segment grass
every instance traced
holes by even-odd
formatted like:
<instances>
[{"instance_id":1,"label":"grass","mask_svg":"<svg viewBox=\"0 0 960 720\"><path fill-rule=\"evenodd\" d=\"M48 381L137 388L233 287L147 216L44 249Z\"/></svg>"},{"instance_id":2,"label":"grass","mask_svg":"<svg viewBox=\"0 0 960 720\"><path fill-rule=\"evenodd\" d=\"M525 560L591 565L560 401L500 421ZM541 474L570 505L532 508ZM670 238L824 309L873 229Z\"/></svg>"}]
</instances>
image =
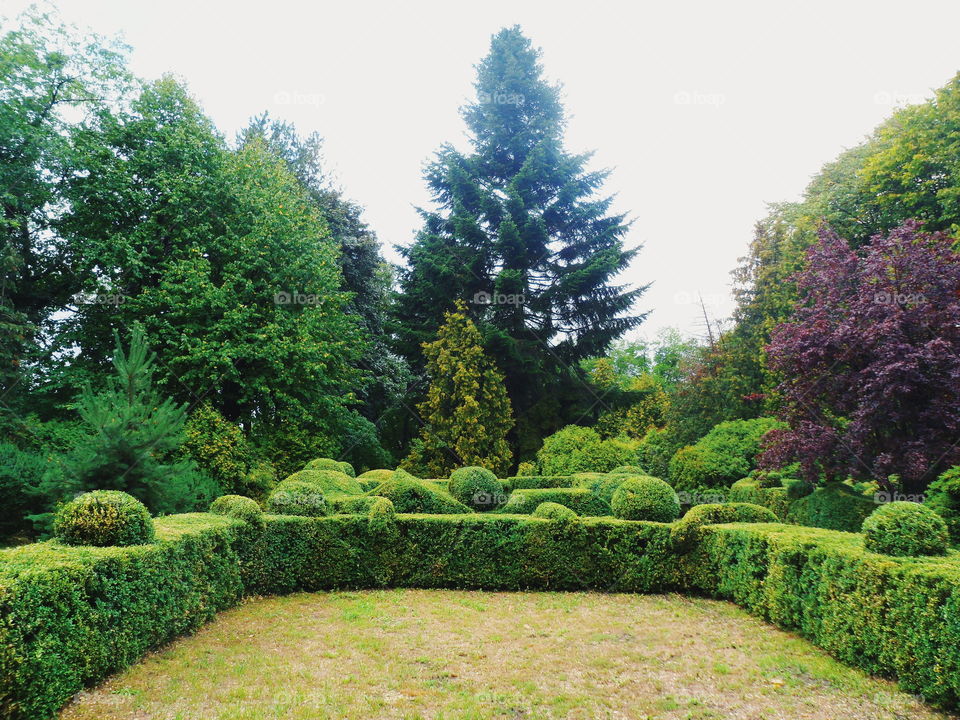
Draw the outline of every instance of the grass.
<instances>
[{"instance_id":1,"label":"grass","mask_svg":"<svg viewBox=\"0 0 960 720\"><path fill-rule=\"evenodd\" d=\"M224 614L192 637L179 640L92 691L81 693L61 715L62 720L241 720L341 718L500 718L511 720L542 718L775 719L862 720L943 718L914 698L897 691L895 685L844 666L799 637L771 628L728 603L670 595L648 596L583 593L497 593L418 590L311 593L250 601Z\"/></svg>"}]
</instances>

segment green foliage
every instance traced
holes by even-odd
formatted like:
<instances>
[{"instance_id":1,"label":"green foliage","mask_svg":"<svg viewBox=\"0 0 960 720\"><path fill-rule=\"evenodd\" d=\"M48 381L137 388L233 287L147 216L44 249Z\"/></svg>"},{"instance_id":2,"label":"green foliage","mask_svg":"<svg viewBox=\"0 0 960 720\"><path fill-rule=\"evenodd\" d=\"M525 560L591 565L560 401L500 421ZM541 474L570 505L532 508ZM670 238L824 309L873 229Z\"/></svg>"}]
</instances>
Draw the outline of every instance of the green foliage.
<instances>
[{"instance_id":1,"label":"green foliage","mask_svg":"<svg viewBox=\"0 0 960 720\"><path fill-rule=\"evenodd\" d=\"M762 488L755 479L745 478L733 484L728 495L728 502L733 503L744 503L758 505L770 509L780 521L784 521L787 516L791 502L787 495L788 490L782 487L776 488Z\"/></svg>"},{"instance_id":2,"label":"green foliage","mask_svg":"<svg viewBox=\"0 0 960 720\"><path fill-rule=\"evenodd\" d=\"M514 489L507 502L498 512L508 514L531 514L541 503L550 502L562 505L569 508L581 516L608 516L612 513L609 504L587 488L540 488L538 489Z\"/></svg>"},{"instance_id":3,"label":"green foliage","mask_svg":"<svg viewBox=\"0 0 960 720\"><path fill-rule=\"evenodd\" d=\"M380 497L375 499L367 512L368 525L371 532L376 533L382 533L386 531L395 524L397 512L394 505L390 499Z\"/></svg>"},{"instance_id":4,"label":"green foliage","mask_svg":"<svg viewBox=\"0 0 960 720\"><path fill-rule=\"evenodd\" d=\"M606 472L633 459L637 450L633 443L620 439L603 440L593 428L570 425L545 438L543 446L537 453L537 466L543 475L571 475L578 472Z\"/></svg>"},{"instance_id":5,"label":"green foliage","mask_svg":"<svg viewBox=\"0 0 960 720\"><path fill-rule=\"evenodd\" d=\"M946 554L949 537L946 523L938 514L926 506L912 502L895 501L880 506L863 521L862 529L866 549L878 553L897 556L913 556L942 555Z\"/></svg>"},{"instance_id":6,"label":"green foliage","mask_svg":"<svg viewBox=\"0 0 960 720\"><path fill-rule=\"evenodd\" d=\"M325 515L328 509L328 504L323 489L317 483L298 480L292 476L277 484L270 494L267 499L267 510L271 513L314 517Z\"/></svg>"},{"instance_id":7,"label":"green foliage","mask_svg":"<svg viewBox=\"0 0 960 720\"><path fill-rule=\"evenodd\" d=\"M622 465L624 466L619 466L610 471L610 474L629 475L643 475L647 474L643 469L643 468L637 465Z\"/></svg>"},{"instance_id":8,"label":"green foliage","mask_svg":"<svg viewBox=\"0 0 960 720\"><path fill-rule=\"evenodd\" d=\"M455 312L445 314L435 342L423 344L423 351L427 361L426 371L431 381L425 400L417 406L424 423L419 440L402 466L434 477L447 476L454 468L469 465L488 467L498 474L505 474L513 459L506 437L514 423L511 404L505 389L503 376L483 349L480 333L467 315L465 303L458 301Z\"/></svg>"},{"instance_id":9,"label":"green foliage","mask_svg":"<svg viewBox=\"0 0 960 720\"><path fill-rule=\"evenodd\" d=\"M503 484L498 480L495 474L484 468L475 466L456 469L450 476L448 487L449 493L458 501L478 511L494 509L505 501Z\"/></svg>"},{"instance_id":10,"label":"green foliage","mask_svg":"<svg viewBox=\"0 0 960 720\"><path fill-rule=\"evenodd\" d=\"M533 517L565 522L569 522L577 519L577 515L575 511L563 505L553 502L544 502L537 506L531 515Z\"/></svg>"},{"instance_id":11,"label":"green foliage","mask_svg":"<svg viewBox=\"0 0 960 720\"><path fill-rule=\"evenodd\" d=\"M385 481L367 494L390 499L398 512L405 513L457 514L473 512L470 507L464 505L434 483L419 479L402 470L397 470L390 479Z\"/></svg>"},{"instance_id":12,"label":"green foliage","mask_svg":"<svg viewBox=\"0 0 960 720\"><path fill-rule=\"evenodd\" d=\"M804 480L794 478L786 481L785 486L787 498L792 501L801 499L813 493L815 489L812 485Z\"/></svg>"},{"instance_id":13,"label":"green foliage","mask_svg":"<svg viewBox=\"0 0 960 720\"><path fill-rule=\"evenodd\" d=\"M956 543L960 542L960 466L955 466L944 472L927 488L925 504L940 515L946 523L952 542Z\"/></svg>"},{"instance_id":14,"label":"green foliage","mask_svg":"<svg viewBox=\"0 0 960 720\"><path fill-rule=\"evenodd\" d=\"M641 472L635 473L623 474L584 474L575 476L572 486L579 488L587 488L599 498L609 505L615 492L628 477L645 475Z\"/></svg>"},{"instance_id":15,"label":"green foliage","mask_svg":"<svg viewBox=\"0 0 960 720\"><path fill-rule=\"evenodd\" d=\"M695 444L678 450L669 463L669 477L676 490L692 492L707 488L724 488L745 477L755 468L756 456L760 449L761 438L769 431L783 425L772 418L756 418L758 419L727 421L717 425Z\"/></svg>"},{"instance_id":16,"label":"green foliage","mask_svg":"<svg viewBox=\"0 0 960 720\"><path fill-rule=\"evenodd\" d=\"M351 495L358 495L363 493L362 487L356 479L342 472L334 470L310 469L304 469L287 477L283 482L290 481L304 482L315 486L326 495L346 494Z\"/></svg>"},{"instance_id":17,"label":"green foliage","mask_svg":"<svg viewBox=\"0 0 960 720\"><path fill-rule=\"evenodd\" d=\"M647 432L638 445L636 459L643 468L652 476L664 478L669 478L669 462L679 447L674 437L668 430L654 428Z\"/></svg>"},{"instance_id":18,"label":"green foliage","mask_svg":"<svg viewBox=\"0 0 960 720\"><path fill-rule=\"evenodd\" d=\"M791 523L808 526L850 532L860 532L863 522L877 507L872 498L866 497L845 483L833 482L816 489L809 495L791 503L786 519Z\"/></svg>"},{"instance_id":19,"label":"green foliage","mask_svg":"<svg viewBox=\"0 0 960 720\"><path fill-rule=\"evenodd\" d=\"M248 495L259 502L265 500L270 491L275 485L277 481L277 476L275 468L269 462L263 461L258 461L252 465L244 478L243 486Z\"/></svg>"},{"instance_id":20,"label":"green foliage","mask_svg":"<svg viewBox=\"0 0 960 720\"><path fill-rule=\"evenodd\" d=\"M215 480L225 491L236 493L244 491L251 462L251 450L239 426L226 420L209 402L204 402L193 411L185 424L182 449L186 455L194 460L196 464Z\"/></svg>"},{"instance_id":21,"label":"green foliage","mask_svg":"<svg viewBox=\"0 0 960 720\"><path fill-rule=\"evenodd\" d=\"M634 476L625 478L612 496L611 507L616 517L628 520L644 520L660 522L671 522L680 516L680 503L672 487L660 479L648 476Z\"/></svg>"},{"instance_id":22,"label":"green foliage","mask_svg":"<svg viewBox=\"0 0 960 720\"><path fill-rule=\"evenodd\" d=\"M518 489L564 488L572 487L576 479L572 476L551 476L528 475L506 478L502 482L513 490Z\"/></svg>"},{"instance_id":23,"label":"green foliage","mask_svg":"<svg viewBox=\"0 0 960 720\"><path fill-rule=\"evenodd\" d=\"M117 546L138 545L152 542L154 538L153 521L145 505L127 493L116 491L102 490L85 493L59 507L54 522L54 533L58 540L67 545Z\"/></svg>"},{"instance_id":24,"label":"green foliage","mask_svg":"<svg viewBox=\"0 0 960 720\"><path fill-rule=\"evenodd\" d=\"M217 499L211 504L209 512L216 515L222 515L242 521L254 528L261 530L265 527L264 515L263 510L255 500L247 497L236 495L224 495Z\"/></svg>"},{"instance_id":25,"label":"green foliage","mask_svg":"<svg viewBox=\"0 0 960 720\"><path fill-rule=\"evenodd\" d=\"M370 509L380 498L375 496L363 495L356 496L352 495L335 495L327 498L327 506L328 514L366 514Z\"/></svg>"},{"instance_id":26,"label":"green foliage","mask_svg":"<svg viewBox=\"0 0 960 720\"><path fill-rule=\"evenodd\" d=\"M356 478L356 473L353 467L350 463L326 458L318 458L307 463L304 468L306 470L330 470L345 474L352 478Z\"/></svg>"},{"instance_id":27,"label":"green foliage","mask_svg":"<svg viewBox=\"0 0 960 720\"><path fill-rule=\"evenodd\" d=\"M0 442L0 507L4 508L4 512L0 515L0 541L28 533L31 526L26 516L42 512L45 504L42 497L38 497L36 492L52 458L36 453L25 451L8 442Z\"/></svg>"},{"instance_id":28,"label":"green foliage","mask_svg":"<svg viewBox=\"0 0 960 720\"><path fill-rule=\"evenodd\" d=\"M394 470L384 469L375 469L364 472L356 478L359 480L372 480L380 482L387 480L393 475Z\"/></svg>"},{"instance_id":29,"label":"green foliage","mask_svg":"<svg viewBox=\"0 0 960 720\"><path fill-rule=\"evenodd\" d=\"M748 503L731 503L719 504L704 504L693 507L671 528L671 539L677 551L683 553L690 551L701 539L702 529L705 525L725 523L777 523L779 518L768 508Z\"/></svg>"}]
</instances>

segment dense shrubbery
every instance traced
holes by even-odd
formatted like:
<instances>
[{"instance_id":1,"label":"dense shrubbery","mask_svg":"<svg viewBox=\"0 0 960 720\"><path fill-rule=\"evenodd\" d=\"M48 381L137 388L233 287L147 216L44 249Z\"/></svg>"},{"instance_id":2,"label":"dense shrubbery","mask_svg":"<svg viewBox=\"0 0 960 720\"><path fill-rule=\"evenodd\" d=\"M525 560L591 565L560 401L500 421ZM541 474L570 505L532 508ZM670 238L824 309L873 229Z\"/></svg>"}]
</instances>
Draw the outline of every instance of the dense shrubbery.
<instances>
[{"instance_id":1,"label":"dense shrubbery","mask_svg":"<svg viewBox=\"0 0 960 720\"><path fill-rule=\"evenodd\" d=\"M498 512L509 514L531 514L541 503L552 502L568 507L579 515L586 516L603 516L611 514L610 506L594 493L586 488L534 488L532 489L517 489L512 492L507 502Z\"/></svg>"},{"instance_id":2,"label":"dense shrubbery","mask_svg":"<svg viewBox=\"0 0 960 720\"><path fill-rule=\"evenodd\" d=\"M925 503L945 520L951 539L955 543L960 542L960 466L956 466L941 474L937 480L932 483L927 490Z\"/></svg>"},{"instance_id":3,"label":"dense shrubbery","mask_svg":"<svg viewBox=\"0 0 960 720\"><path fill-rule=\"evenodd\" d=\"M607 472L634 459L636 452L636 443L620 439L602 440L599 434L592 428L570 425L546 438L541 449L537 452L537 464L540 472L545 475L570 475L580 472Z\"/></svg>"},{"instance_id":4,"label":"dense shrubbery","mask_svg":"<svg viewBox=\"0 0 960 720\"><path fill-rule=\"evenodd\" d=\"M419 479L402 470L397 470L390 479L385 481L372 490L369 494L389 499L395 507L397 512L404 513L455 514L472 512L471 508L459 502L435 483Z\"/></svg>"},{"instance_id":5,"label":"dense shrubbery","mask_svg":"<svg viewBox=\"0 0 960 720\"><path fill-rule=\"evenodd\" d=\"M703 526L711 524L730 523L778 523L778 517L768 508L748 503L725 503L723 504L703 504L692 508L671 528L671 539L677 552L687 552L699 542Z\"/></svg>"},{"instance_id":6,"label":"dense shrubbery","mask_svg":"<svg viewBox=\"0 0 960 720\"><path fill-rule=\"evenodd\" d=\"M265 526L263 509L252 499L244 496L234 495L226 495L219 498L212 503L209 510L211 514L221 515L240 520L254 528L261 529Z\"/></svg>"},{"instance_id":7,"label":"dense shrubbery","mask_svg":"<svg viewBox=\"0 0 960 720\"><path fill-rule=\"evenodd\" d=\"M787 494L787 489L780 487L763 488L753 479L745 478L733 484L728 495L729 503L743 503L759 505L770 509L777 517L781 521L785 520L789 511L790 503Z\"/></svg>"},{"instance_id":8,"label":"dense shrubbery","mask_svg":"<svg viewBox=\"0 0 960 720\"><path fill-rule=\"evenodd\" d=\"M362 494L363 488L356 479L340 471L325 469L304 469L287 477L283 482L290 481L304 482L314 485L325 494L330 495L342 494L355 495Z\"/></svg>"},{"instance_id":9,"label":"dense shrubbery","mask_svg":"<svg viewBox=\"0 0 960 720\"><path fill-rule=\"evenodd\" d=\"M866 517L870 515L877 506L873 499L865 496L849 485L842 483L830 483L817 489L808 495L792 502L786 517L788 522L813 527L851 532L859 532Z\"/></svg>"},{"instance_id":10,"label":"dense shrubbery","mask_svg":"<svg viewBox=\"0 0 960 720\"><path fill-rule=\"evenodd\" d=\"M680 515L680 504L676 494L672 487L662 480L648 476L627 477L614 493L611 502L611 507L616 517L629 520L642 520L662 522L672 522Z\"/></svg>"},{"instance_id":11,"label":"dense shrubbery","mask_svg":"<svg viewBox=\"0 0 960 720\"><path fill-rule=\"evenodd\" d=\"M653 428L647 432L638 445L636 456L638 462L650 475L664 479L669 478L669 462L678 449L677 444L670 433L664 429Z\"/></svg>"},{"instance_id":12,"label":"dense shrubbery","mask_svg":"<svg viewBox=\"0 0 960 720\"><path fill-rule=\"evenodd\" d=\"M343 461L339 461L328 458L317 458L307 463L304 468L306 470L329 470L339 472L347 475L352 478L356 478L356 473L353 467L350 463Z\"/></svg>"},{"instance_id":13,"label":"dense shrubbery","mask_svg":"<svg viewBox=\"0 0 960 720\"><path fill-rule=\"evenodd\" d=\"M942 555L946 553L949 537L946 524L940 516L929 508L916 503L896 501L880 506L863 522L862 529L865 539L864 544L868 550L878 553L899 556L911 556Z\"/></svg>"},{"instance_id":14,"label":"dense shrubbery","mask_svg":"<svg viewBox=\"0 0 960 720\"><path fill-rule=\"evenodd\" d=\"M593 493L599 498L609 505L615 492L628 477L644 475L642 473L620 474L612 474L581 474L574 477L572 486L589 489Z\"/></svg>"},{"instance_id":15,"label":"dense shrubbery","mask_svg":"<svg viewBox=\"0 0 960 720\"><path fill-rule=\"evenodd\" d=\"M460 502L476 510L489 510L494 509L505 501L503 485L492 472L481 467L472 466L458 469L452 472L448 485L448 490L453 497Z\"/></svg>"},{"instance_id":16,"label":"dense shrubbery","mask_svg":"<svg viewBox=\"0 0 960 720\"><path fill-rule=\"evenodd\" d=\"M502 482L511 489L532 489L572 487L575 481L574 476L549 476L527 475L507 478L503 478Z\"/></svg>"},{"instance_id":17,"label":"dense shrubbery","mask_svg":"<svg viewBox=\"0 0 960 720\"><path fill-rule=\"evenodd\" d=\"M117 546L137 545L151 542L154 537L153 521L147 508L138 500L126 493L119 491L91 491L59 507L54 522L54 533L58 540L68 545Z\"/></svg>"},{"instance_id":18,"label":"dense shrubbery","mask_svg":"<svg viewBox=\"0 0 960 720\"><path fill-rule=\"evenodd\" d=\"M328 504L322 488L314 483L292 479L294 475L276 485L267 500L267 511L278 514L309 516L321 516L326 514Z\"/></svg>"},{"instance_id":19,"label":"dense shrubbery","mask_svg":"<svg viewBox=\"0 0 960 720\"><path fill-rule=\"evenodd\" d=\"M379 482L382 482L392 477L394 471L387 469L373 469L365 472L358 476L357 477L358 480L371 480Z\"/></svg>"},{"instance_id":20,"label":"dense shrubbery","mask_svg":"<svg viewBox=\"0 0 960 720\"><path fill-rule=\"evenodd\" d=\"M578 516L573 510L563 505L553 502L544 502L537 506L531 516L544 519L563 521L570 521L575 520Z\"/></svg>"}]
</instances>

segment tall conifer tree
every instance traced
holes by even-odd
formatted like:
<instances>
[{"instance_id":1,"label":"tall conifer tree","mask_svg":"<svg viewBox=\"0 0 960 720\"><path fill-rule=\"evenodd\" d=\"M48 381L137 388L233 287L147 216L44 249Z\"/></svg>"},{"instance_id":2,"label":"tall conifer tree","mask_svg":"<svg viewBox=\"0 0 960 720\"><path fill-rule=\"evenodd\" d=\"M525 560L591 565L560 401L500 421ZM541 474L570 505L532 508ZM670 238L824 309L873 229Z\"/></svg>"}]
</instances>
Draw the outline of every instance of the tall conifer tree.
<instances>
[{"instance_id":1,"label":"tall conifer tree","mask_svg":"<svg viewBox=\"0 0 960 720\"><path fill-rule=\"evenodd\" d=\"M644 319L630 312L645 288L631 289L611 282L627 266L635 251L624 250L623 239L628 227L623 215L610 214L611 198L597 196L608 172L588 170L589 154L569 155L563 148L564 114L557 87L544 80L540 54L516 26L494 35L489 55L477 66L476 99L462 110L472 145L470 155L444 145L424 175L437 206L434 211L423 211L424 226L411 248L401 248L408 262L397 307L399 349L416 366L423 366L420 344L432 338L455 299L466 298L487 346L503 370L518 418L517 446L524 457L533 454L542 437L568 421L583 387L574 364L582 358L602 354L609 344Z\"/></svg>"}]
</instances>

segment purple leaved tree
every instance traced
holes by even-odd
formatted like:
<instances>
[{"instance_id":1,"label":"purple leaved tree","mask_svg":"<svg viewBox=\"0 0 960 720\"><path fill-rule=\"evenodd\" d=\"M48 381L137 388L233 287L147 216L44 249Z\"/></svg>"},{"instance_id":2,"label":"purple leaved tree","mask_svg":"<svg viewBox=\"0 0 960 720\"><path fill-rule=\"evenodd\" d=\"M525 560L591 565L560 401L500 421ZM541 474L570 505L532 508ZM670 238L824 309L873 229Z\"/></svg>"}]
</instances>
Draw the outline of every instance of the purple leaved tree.
<instances>
[{"instance_id":1,"label":"purple leaved tree","mask_svg":"<svg viewBox=\"0 0 960 720\"><path fill-rule=\"evenodd\" d=\"M953 240L942 234L923 234L917 221L908 221L885 236L877 235L859 254L829 228L821 231L818 243L809 248L807 265L795 278L801 295L791 320L778 326L767 349L769 365L784 378L777 389L782 401L781 417L790 428L769 433L760 464L775 468L799 460L806 480L855 478L879 480L889 490L888 475L899 475L904 491L919 492L945 468L960 462L960 255L951 248Z\"/></svg>"}]
</instances>

